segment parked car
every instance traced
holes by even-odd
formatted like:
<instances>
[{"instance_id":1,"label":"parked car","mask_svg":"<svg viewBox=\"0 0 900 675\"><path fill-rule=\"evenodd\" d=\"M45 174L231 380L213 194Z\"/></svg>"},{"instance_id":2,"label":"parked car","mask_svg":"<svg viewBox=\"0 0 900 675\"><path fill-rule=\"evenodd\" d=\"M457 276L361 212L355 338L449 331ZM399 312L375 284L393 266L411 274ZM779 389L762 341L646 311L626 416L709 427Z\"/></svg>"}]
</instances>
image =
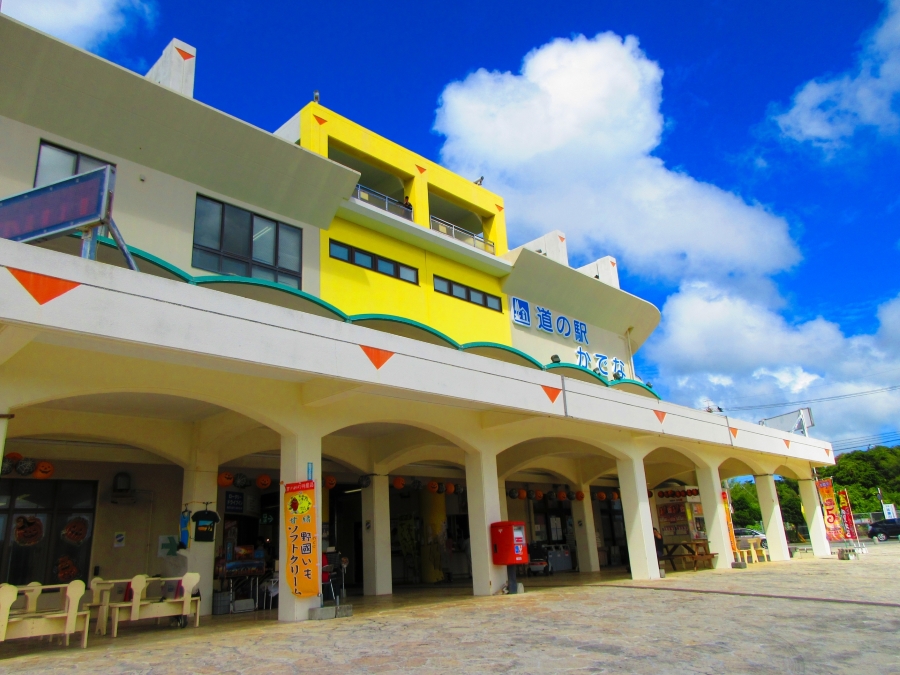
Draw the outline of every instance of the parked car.
<instances>
[{"instance_id":1,"label":"parked car","mask_svg":"<svg viewBox=\"0 0 900 675\"><path fill-rule=\"evenodd\" d=\"M761 547L767 549L768 547L766 535L759 531L748 528L735 528L734 530L736 539L742 539L759 538Z\"/></svg>"},{"instance_id":2,"label":"parked car","mask_svg":"<svg viewBox=\"0 0 900 675\"><path fill-rule=\"evenodd\" d=\"M874 523L869 527L868 534L872 539L877 539L880 541L884 541L890 537L896 537L900 536L900 519L884 519Z\"/></svg>"}]
</instances>

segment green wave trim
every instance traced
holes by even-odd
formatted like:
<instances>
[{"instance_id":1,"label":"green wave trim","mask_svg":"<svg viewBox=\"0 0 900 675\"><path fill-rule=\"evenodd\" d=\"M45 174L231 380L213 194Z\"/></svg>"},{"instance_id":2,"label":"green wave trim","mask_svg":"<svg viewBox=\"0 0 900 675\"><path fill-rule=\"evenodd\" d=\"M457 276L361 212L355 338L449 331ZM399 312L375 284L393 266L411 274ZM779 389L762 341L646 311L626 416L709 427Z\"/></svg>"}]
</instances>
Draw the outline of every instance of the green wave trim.
<instances>
[{"instance_id":1,"label":"green wave trim","mask_svg":"<svg viewBox=\"0 0 900 675\"><path fill-rule=\"evenodd\" d=\"M457 342L445 334L427 325L414 320L394 315L378 314L358 314L349 317L349 322L354 323L365 321L383 321L407 325L424 331L438 338L457 350L461 350L461 345Z\"/></svg>"},{"instance_id":2,"label":"green wave trim","mask_svg":"<svg viewBox=\"0 0 900 675\"><path fill-rule=\"evenodd\" d=\"M310 302L324 309L333 314L341 320L346 322L350 322L350 317L333 305L317 297L305 292L280 283L260 279L237 276L215 275L209 275L200 277L194 277L192 283L199 286L211 284L235 284L248 285L268 288L290 294Z\"/></svg>"},{"instance_id":3,"label":"green wave trim","mask_svg":"<svg viewBox=\"0 0 900 675\"><path fill-rule=\"evenodd\" d=\"M159 267L188 284L200 286L216 283L254 285L290 294L314 304L329 312L342 321L352 323L367 321L383 321L401 324L416 328L428 333L455 349L463 351L479 348L492 348L507 352L523 359L541 370L570 369L577 370L607 387L614 387L627 384L639 387L660 401L660 396L644 383L633 379L609 380L587 368L571 363L562 362L543 365L533 357L513 347L493 342L473 342L461 344L442 332L418 321L394 315L378 314L366 314L348 315L335 306L313 295L286 285L259 279L238 276L210 275L195 277L172 264L150 253L128 245L128 249L134 257ZM113 239L100 236L97 244L112 248L119 248ZM75 233L71 236L80 237L80 233Z\"/></svg>"},{"instance_id":4,"label":"green wave trim","mask_svg":"<svg viewBox=\"0 0 900 675\"><path fill-rule=\"evenodd\" d=\"M460 348L464 351L477 348L492 348L507 352L523 359L532 364L537 368L544 371L545 368L539 361L527 354L513 347L499 343L491 342L472 342L461 345Z\"/></svg>"}]
</instances>

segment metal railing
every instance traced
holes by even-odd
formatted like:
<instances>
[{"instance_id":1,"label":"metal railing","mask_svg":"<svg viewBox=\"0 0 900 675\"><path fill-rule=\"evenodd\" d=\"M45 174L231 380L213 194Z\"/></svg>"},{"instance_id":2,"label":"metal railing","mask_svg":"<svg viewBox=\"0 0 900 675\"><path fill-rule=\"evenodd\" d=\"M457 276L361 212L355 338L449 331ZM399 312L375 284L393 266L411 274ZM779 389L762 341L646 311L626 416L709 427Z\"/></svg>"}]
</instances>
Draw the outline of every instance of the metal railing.
<instances>
[{"instance_id":1,"label":"metal railing","mask_svg":"<svg viewBox=\"0 0 900 675\"><path fill-rule=\"evenodd\" d=\"M375 207L411 221L413 220L413 214L412 209L405 206L396 200L361 185L357 185L353 196Z\"/></svg>"},{"instance_id":2,"label":"metal railing","mask_svg":"<svg viewBox=\"0 0 900 675\"><path fill-rule=\"evenodd\" d=\"M479 234L475 234L448 222L431 215L431 229L444 235L461 241L473 247L491 254L495 254L495 248L493 243L484 239L483 235Z\"/></svg>"}]
</instances>

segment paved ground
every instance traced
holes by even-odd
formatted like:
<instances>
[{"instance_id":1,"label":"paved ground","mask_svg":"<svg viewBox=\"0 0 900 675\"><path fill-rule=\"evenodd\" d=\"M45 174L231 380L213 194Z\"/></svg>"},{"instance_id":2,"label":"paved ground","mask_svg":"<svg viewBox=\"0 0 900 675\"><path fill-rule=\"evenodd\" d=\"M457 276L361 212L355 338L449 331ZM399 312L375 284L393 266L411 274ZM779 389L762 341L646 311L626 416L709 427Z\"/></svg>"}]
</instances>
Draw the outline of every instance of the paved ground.
<instances>
[{"instance_id":1,"label":"paved ground","mask_svg":"<svg viewBox=\"0 0 900 675\"><path fill-rule=\"evenodd\" d=\"M688 674L701 673L900 673L900 595L896 592L900 558L900 542L875 545L861 561L809 560L754 565L751 569L675 573L656 583L639 583L591 574L584 585L572 585L577 575L558 575L547 581L526 580L529 592L519 596L472 598L463 588L408 592L381 599L354 599L354 618L289 625L273 622L259 613L206 620L201 628L180 630L150 625L123 629L116 640L92 637L88 650L37 641L0 644L0 673L103 673L160 675L171 673L514 673L518 674L581 673Z\"/></svg>"}]
</instances>

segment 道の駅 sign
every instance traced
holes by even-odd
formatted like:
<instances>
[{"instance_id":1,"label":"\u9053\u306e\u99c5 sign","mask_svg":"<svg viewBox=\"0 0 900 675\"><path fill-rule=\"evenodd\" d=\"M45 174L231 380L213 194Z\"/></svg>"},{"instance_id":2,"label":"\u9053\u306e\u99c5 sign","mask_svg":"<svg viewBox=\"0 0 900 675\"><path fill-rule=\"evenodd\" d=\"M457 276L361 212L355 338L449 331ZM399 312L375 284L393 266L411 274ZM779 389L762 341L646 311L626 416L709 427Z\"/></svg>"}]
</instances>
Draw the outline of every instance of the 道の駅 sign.
<instances>
[{"instance_id":1,"label":"\u9053\u306e\u99c5 sign","mask_svg":"<svg viewBox=\"0 0 900 675\"><path fill-rule=\"evenodd\" d=\"M286 484L284 498L285 517L284 521L287 559L286 574L291 593L299 597L314 597L320 595L319 572L319 558L315 498L315 481L309 480L304 482Z\"/></svg>"}]
</instances>

